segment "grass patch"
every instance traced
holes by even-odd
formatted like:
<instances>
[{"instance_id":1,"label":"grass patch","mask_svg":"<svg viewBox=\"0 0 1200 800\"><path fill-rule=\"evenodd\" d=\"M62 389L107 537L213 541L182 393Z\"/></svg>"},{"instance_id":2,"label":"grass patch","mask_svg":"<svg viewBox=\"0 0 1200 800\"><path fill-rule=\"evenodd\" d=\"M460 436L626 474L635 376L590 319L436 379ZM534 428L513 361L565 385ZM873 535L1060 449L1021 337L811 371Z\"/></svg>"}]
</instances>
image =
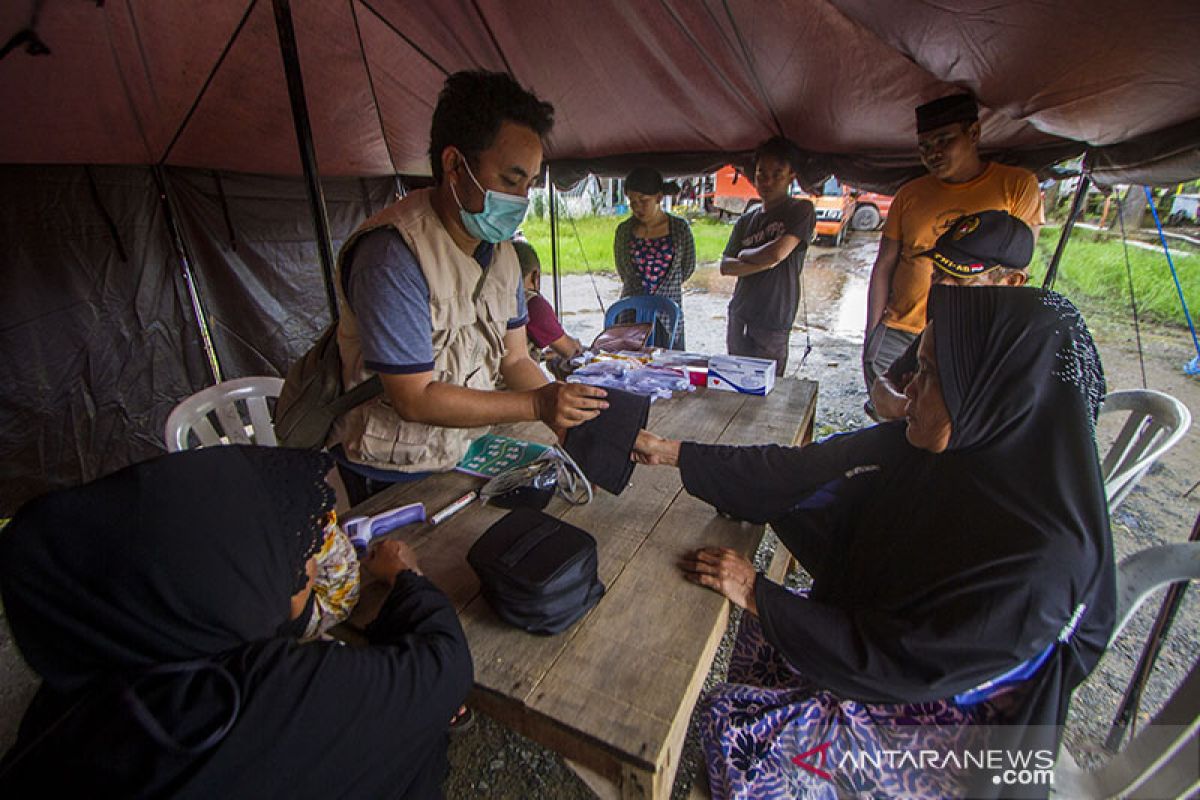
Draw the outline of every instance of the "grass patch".
<instances>
[{"instance_id":1,"label":"grass patch","mask_svg":"<svg viewBox=\"0 0 1200 800\"><path fill-rule=\"evenodd\" d=\"M1056 288L1067 296L1084 296L1092 303L1114 313L1130 314L1129 281L1121 239L1077 227L1068 242L1060 265ZM1167 261L1161 250L1154 252L1133 246L1128 247L1130 267L1139 316L1161 323L1183 327L1186 323ZM1200 255L1182 255L1176 242L1171 242L1172 255L1189 309L1194 316L1200 309ZM1031 271L1033 284L1040 286L1060 235L1061 226L1047 224L1041 232Z\"/></svg>"},{"instance_id":2,"label":"grass patch","mask_svg":"<svg viewBox=\"0 0 1200 800\"><path fill-rule=\"evenodd\" d=\"M617 225L628 217L602 216L590 216L576 219L561 219L559 225L559 257L560 269L563 274L584 273L589 269L594 272L614 272L613 241ZM706 218L692 220L692 231L695 242L698 265L718 261L732 231L732 222L719 222ZM551 253L549 220L529 216L522 225L523 233L537 251L545 273L550 271Z\"/></svg>"}]
</instances>

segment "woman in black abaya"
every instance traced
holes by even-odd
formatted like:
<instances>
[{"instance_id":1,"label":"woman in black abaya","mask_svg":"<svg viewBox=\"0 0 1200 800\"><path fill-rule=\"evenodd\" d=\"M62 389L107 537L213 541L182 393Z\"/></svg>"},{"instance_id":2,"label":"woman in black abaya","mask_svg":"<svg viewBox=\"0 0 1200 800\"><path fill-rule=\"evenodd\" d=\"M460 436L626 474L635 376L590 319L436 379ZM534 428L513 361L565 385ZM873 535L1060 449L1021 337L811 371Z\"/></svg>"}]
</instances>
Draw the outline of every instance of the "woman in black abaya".
<instances>
[{"instance_id":1,"label":"woman in black abaya","mask_svg":"<svg viewBox=\"0 0 1200 800\"><path fill-rule=\"evenodd\" d=\"M404 546L386 542L363 565L393 587L382 610L366 631L370 646L352 649L329 641L299 645L295 639L310 611L313 560L334 495L323 479L332 464L325 454L282 449L228 446L175 453L133 466L83 487L57 492L27 504L0 535L0 589L16 643L44 682L22 721L18 742L0 763L0 796L229 798L436 797L446 772L447 725L472 683L472 663L454 609L440 592L416 572Z\"/></svg>"},{"instance_id":2,"label":"woman in black abaya","mask_svg":"<svg viewBox=\"0 0 1200 800\"><path fill-rule=\"evenodd\" d=\"M1038 289L934 286L918 374L908 389L907 419L843 435L804 448L712 446L668 441L643 431L634 456L644 463L678 464L686 490L736 517L770 524L813 577L811 593L794 594L762 577L735 551L710 547L685 558L687 577L724 594L746 610L727 681L707 698L703 734L713 792L716 797L830 797L860 794L874 797L1045 796L1048 785L1014 785L1001 769L966 769L965 753L996 748L1000 759L1029 757L1029 769L1051 769L1070 693L1095 665L1112 629L1115 605L1111 539L1092 429L1105 386L1094 345L1077 310L1058 295Z\"/></svg>"}]
</instances>

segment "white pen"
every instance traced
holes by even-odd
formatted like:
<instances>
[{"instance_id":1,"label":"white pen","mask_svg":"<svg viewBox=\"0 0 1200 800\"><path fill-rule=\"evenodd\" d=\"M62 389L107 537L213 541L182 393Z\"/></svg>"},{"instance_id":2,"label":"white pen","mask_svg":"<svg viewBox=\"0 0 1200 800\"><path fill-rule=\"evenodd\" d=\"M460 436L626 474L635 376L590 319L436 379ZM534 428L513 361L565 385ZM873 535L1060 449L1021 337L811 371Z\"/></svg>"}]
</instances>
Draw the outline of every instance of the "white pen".
<instances>
[{"instance_id":1,"label":"white pen","mask_svg":"<svg viewBox=\"0 0 1200 800\"><path fill-rule=\"evenodd\" d=\"M437 525L444 521L452 515L465 508L479 496L478 490L473 490L454 501L434 514L430 519L431 524Z\"/></svg>"}]
</instances>

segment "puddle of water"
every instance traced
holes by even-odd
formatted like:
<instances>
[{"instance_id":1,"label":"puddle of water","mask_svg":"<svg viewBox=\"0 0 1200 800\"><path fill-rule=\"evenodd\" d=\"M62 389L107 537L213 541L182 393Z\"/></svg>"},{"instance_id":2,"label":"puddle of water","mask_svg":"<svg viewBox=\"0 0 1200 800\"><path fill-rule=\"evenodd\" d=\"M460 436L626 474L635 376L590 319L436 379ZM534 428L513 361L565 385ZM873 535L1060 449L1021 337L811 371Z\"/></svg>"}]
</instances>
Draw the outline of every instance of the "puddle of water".
<instances>
[{"instance_id":1,"label":"puddle of water","mask_svg":"<svg viewBox=\"0 0 1200 800\"><path fill-rule=\"evenodd\" d=\"M842 336L859 336L864 329L867 312L867 303L869 275L854 273L846 275L836 306L836 317L831 328L832 333Z\"/></svg>"},{"instance_id":2,"label":"puddle of water","mask_svg":"<svg viewBox=\"0 0 1200 800\"><path fill-rule=\"evenodd\" d=\"M803 275L803 286L807 296L808 319L811 328L823 330L831 335L842 337L861 335L866 313L866 276L845 270L845 265L828 259L822 259L806 266ZM797 324L802 325L803 309L798 317Z\"/></svg>"}]
</instances>

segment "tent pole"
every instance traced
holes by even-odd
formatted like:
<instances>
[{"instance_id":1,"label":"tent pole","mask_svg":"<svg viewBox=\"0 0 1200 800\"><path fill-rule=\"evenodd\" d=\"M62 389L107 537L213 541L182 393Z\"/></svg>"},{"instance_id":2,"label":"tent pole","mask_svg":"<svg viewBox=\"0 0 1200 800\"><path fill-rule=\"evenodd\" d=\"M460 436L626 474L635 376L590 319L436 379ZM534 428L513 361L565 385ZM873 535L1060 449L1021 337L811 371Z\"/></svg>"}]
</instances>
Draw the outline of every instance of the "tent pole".
<instances>
[{"instance_id":1,"label":"tent pole","mask_svg":"<svg viewBox=\"0 0 1200 800\"><path fill-rule=\"evenodd\" d=\"M1088 158L1086 153L1081 164L1080 177L1067 219L1065 222L1047 271L1042 288L1053 289L1057 275L1058 267L1075 223L1083 207L1091 180L1088 171Z\"/></svg>"},{"instance_id":2,"label":"tent pole","mask_svg":"<svg viewBox=\"0 0 1200 800\"><path fill-rule=\"evenodd\" d=\"M555 187L553 182L549 165L547 165L546 180L549 206L550 210L550 226L552 265L552 274L555 297L554 302L555 315L561 318L561 280L559 266L558 228L558 219Z\"/></svg>"},{"instance_id":3,"label":"tent pole","mask_svg":"<svg viewBox=\"0 0 1200 800\"><path fill-rule=\"evenodd\" d=\"M1113 721L1103 746L1111 753L1116 753L1125 734L1136 722L1142 695L1189 585L1186 581L1169 587L1163 599L1160 609ZM1192 542L1200 541L1200 515L1198 515L1188 540Z\"/></svg>"},{"instance_id":4,"label":"tent pole","mask_svg":"<svg viewBox=\"0 0 1200 800\"><path fill-rule=\"evenodd\" d=\"M317 242L323 272L328 305L332 321L336 323L339 318L334 279L334 265L332 244L327 213L317 165L290 8L289 0L272 0L281 54L287 80L295 128Z\"/></svg>"},{"instance_id":5,"label":"tent pole","mask_svg":"<svg viewBox=\"0 0 1200 800\"><path fill-rule=\"evenodd\" d=\"M192 268L183 243L183 239L177 224L168 192L166 177L161 165L154 165L152 171L158 190L171 240L182 274L197 323L203 347L214 384L222 382L223 378L207 321L207 316L195 280Z\"/></svg>"}]
</instances>

